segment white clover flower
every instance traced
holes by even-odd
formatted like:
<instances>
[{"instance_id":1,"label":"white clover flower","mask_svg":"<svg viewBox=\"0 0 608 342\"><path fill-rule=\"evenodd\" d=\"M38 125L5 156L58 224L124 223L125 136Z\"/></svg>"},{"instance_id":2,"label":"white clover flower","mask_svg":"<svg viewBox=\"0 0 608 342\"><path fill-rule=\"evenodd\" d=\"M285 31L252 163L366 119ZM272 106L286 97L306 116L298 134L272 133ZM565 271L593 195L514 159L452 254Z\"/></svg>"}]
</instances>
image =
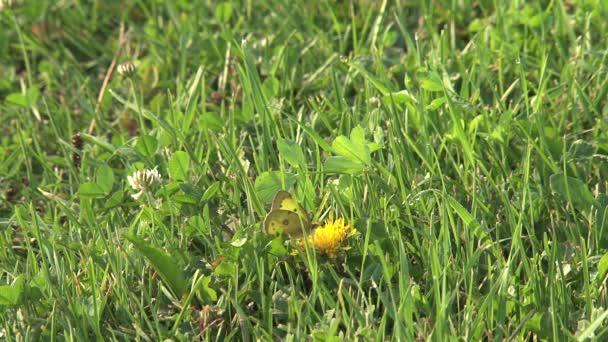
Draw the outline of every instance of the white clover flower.
<instances>
[{"instance_id":1,"label":"white clover flower","mask_svg":"<svg viewBox=\"0 0 608 342\"><path fill-rule=\"evenodd\" d=\"M117 68L118 73L122 76L127 77L131 77L134 73L136 69L136 67L133 63L129 61L130 62L125 62L119 65Z\"/></svg>"},{"instance_id":2,"label":"white clover flower","mask_svg":"<svg viewBox=\"0 0 608 342\"><path fill-rule=\"evenodd\" d=\"M162 179L160 173L155 169L145 169L136 171L132 176L128 176L127 179L131 187L135 190L139 190L139 192L131 195L136 201L145 193L151 191L155 188L160 184Z\"/></svg>"}]
</instances>

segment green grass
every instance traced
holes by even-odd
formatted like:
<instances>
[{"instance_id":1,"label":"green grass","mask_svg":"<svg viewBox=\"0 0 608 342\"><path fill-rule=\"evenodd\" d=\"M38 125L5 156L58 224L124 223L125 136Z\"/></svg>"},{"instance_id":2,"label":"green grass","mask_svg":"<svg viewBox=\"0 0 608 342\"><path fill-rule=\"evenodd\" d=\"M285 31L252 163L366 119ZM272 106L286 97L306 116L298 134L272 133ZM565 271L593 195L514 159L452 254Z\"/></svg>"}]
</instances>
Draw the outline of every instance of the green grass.
<instances>
[{"instance_id":1,"label":"green grass","mask_svg":"<svg viewBox=\"0 0 608 342\"><path fill-rule=\"evenodd\" d=\"M195 340L399 340L604 340L608 338L608 190L608 1L502 1L441 0L429 1L246 1L39 1L23 1L0 16L0 340ZM316 221L343 216L358 232L347 243L350 248L332 259L309 250L292 256L293 243L264 233L262 223L276 190L289 189ZM159 170L163 180L159 189L134 201L127 177L143 168ZM115 56L119 63L133 61L137 67L132 79L113 73L98 111L96 105L104 77ZM124 50L117 56L121 23L126 31ZM76 131L82 136L82 146L72 140Z\"/></svg>"}]
</instances>

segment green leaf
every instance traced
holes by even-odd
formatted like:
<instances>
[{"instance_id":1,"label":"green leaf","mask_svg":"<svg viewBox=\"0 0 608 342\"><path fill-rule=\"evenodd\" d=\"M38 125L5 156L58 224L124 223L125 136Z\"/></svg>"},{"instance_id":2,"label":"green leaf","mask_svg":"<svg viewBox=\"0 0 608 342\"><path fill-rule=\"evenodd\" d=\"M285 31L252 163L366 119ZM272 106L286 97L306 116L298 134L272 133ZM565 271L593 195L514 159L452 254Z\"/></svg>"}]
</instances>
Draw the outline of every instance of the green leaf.
<instances>
[{"instance_id":1,"label":"green leaf","mask_svg":"<svg viewBox=\"0 0 608 342\"><path fill-rule=\"evenodd\" d=\"M220 188L220 183L218 182L214 182L206 189L202 196L201 201L205 202L215 197L215 195L219 192Z\"/></svg>"},{"instance_id":2,"label":"green leaf","mask_svg":"<svg viewBox=\"0 0 608 342\"><path fill-rule=\"evenodd\" d=\"M98 146L111 153L115 153L117 149L110 143L109 143L103 139L96 136L89 135L85 133L81 133L81 135L83 139L86 143Z\"/></svg>"},{"instance_id":3,"label":"green leaf","mask_svg":"<svg viewBox=\"0 0 608 342\"><path fill-rule=\"evenodd\" d=\"M13 105L21 107L27 107L27 100L25 95L21 93L12 93L8 95L7 95L5 99L5 103L9 105Z\"/></svg>"},{"instance_id":4,"label":"green leaf","mask_svg":"<svg viewBox=\"0 0 608 342\"><path fill-rule=\"evenodd\" d=\"M596 283L601 284L603 283L605 277L608 272L608 253L606 253L600 260L598 264L598 272L596 280Z\"/></svg>"},{"instance_id":5,"label":"green leaf","mask_svg":"<svg viewBox=\"0 0 608 342\"><path fill-rule=\"evenodd\" d=\"M38 100L40 92L38 88L36 87L32 87L27 90L27 91L25 96L27 105L32 106L36 104Z\"/></svg>"},{"instance_id":6,"label":"green leaf","mask_svg":"<svg viewBox=\"0 0 608 342\"><path fill-rule=\"evenodd\" d=\"M200 120L200 124L199 126L204 129L208 129L214 132L219 132L223 130L224 128L224 122L222 121L220 116L216 113L209 111L208 111L201 116Z\"/></svg>"},{"instance_id":7,"label":"green leaf","mask_svg":"<svg viewBox=\"0 0 608 342\"><path fill-rule=\"evenodd\" d=\"M434 92L440 92L444 90L444 86L442 81L438 74L434 73L429 73L420 77L421 81L421 87L426 90Z\"/></svg>"},{"instance_id":8,"label":"green leaf","mask_svg":"<svg viewBox=\"0 0 608 342\"><path fill-rule=\"evenodd\" d=\"M368 229L369 229L371 235L369 236L374 240L382 240L388 238L385 222L381 220L368 218L360 218L355 221L353 228L357 229L364 237Z\"/></svg>"},{"instance_id":9,"label":"green leaf","mask_svg":"<svg viewBox=\"0 0 608 342\"><path fill-rule=\"evenodd\" d=\"M271 242L266 245L266 249L268 250L268 254L271 255L278 257L283 257L289 255L290 252L287 249L284 244L284 238L277 236Z\"/></svg>"},{"instance_id":10,"label":"green leaf","mask_svg":"<svg viewBox=\"0 0 608 342\"><path fill-rule=\"evenodd\" d=\"M280 154L283 159L292 166L297 168L299 167L303 168L306 164L306 160L303 152L300 145L294 142L283 139L278 139L277 146Z\"/></svg>"},{"instance_id":11,"label":"green leaf","mask_svg":"<svg viewBox=\"0 0 608 342\"><path fill-rule=\"evenodd\" d=\"M583 331L577 332L576 336L579 341L584 341L595 337L595 331L600 328L605 328L604 322L608 316L608 309L600 314L591 322L589 324Z\"/></svg>"},{"instance_id":12,"label":"green leaf","mask_svg":"<svg viewBox=\"0 0 608 342\"><path fill-rule=\"evenodd\" d=\"M232 3L228 2L225 2L221 3L216 6L214 15L217 20L223 23L227 23L230 19L232 15L233 10Z\"/></svg>"},{"instance_id":13,"label":"green leaf","mask_svg":"<svg viewBox=\"0 0 608 342\"><path fill-rule=\"evenodd\" d=\"M0 286L0 305L18 305L21 301L22 296L24 292L24 276L19 276L15 278L11 285Z\"/></svg>"},{"instance_id":14,"label":"green leaf","mask_svg":"<svg viewBox=\"0 0 608 342\"><path fill-rule=\"evenodd\" d=\"M526 330L531 331L538 333L542 331L542 324L544 313L542 312L537 312L525 323Z\"/></svg>"},{"instance_id":15,"label":"green leaf","mask_svg":"<svg viewBox=\"0 0 608 342\"><path fill-rule=\"evenodd\" d=\"M209 230L209 226L206 224L204 219L199 215L195 215L191 217L190 217L188 221L187 220L188 226L190 226L193 230L194 231L198 232L207 233Z\"/></svg>"},{"instance_id":16,"label":"green leaf","mask_svg":"<svg viewBox=\"0 0 608 342\"><path fill-rule=\"evenodd\" d=\"M405 90L400 90L402 91L394 92L390 93L382 97L382 102L386 105L391 104L389 103L403 104L408 103L415 104L418 102L417 100L409 91Z\"/></svg>"},{"instance_id":17,"label":"green leaf","mask_svg":"<svg viewBox=\"0 0 608 342\"><path fill-rule=\"evenodd\" d=\"M231 246L236 247L238 248L243 246L243 245L249 240L245 237L234 240L234 241L230 242Z\"/></svg>"},{"instance_id":18,"label":"green leaf","mask_svg":"<svg viewBox=\"0 0 608 342\"><path fill-rule=\"evenodd\" d=\"M371 152L369 153L374 152L383 148L383 144L382 146L381 144L372 142L373 143L368 143L367 146L370 151Z\"/></svg>"},{"instance_id":19,"label":"green leaf","mask_svg":"<svg viewBox=\"0 0 608 342\"><path fill-rule=\"evenodd\" d=\"M219 264L213 271L214 275L219 276L231 277L235 276L237 268L236 269L236 265L233 261L225 260Z\"/></svg>"},{"instance_id":20,"label":"green leaf","mask_svg":"<svg viewBox=\"0 0 608 342\"><path fill-rule=\"evenodd\" d=\"M124 196L124 192L122 191L117 191L105 202L104 207L106 209L114 208L118 206L122 203Z\"/></svg>"},{"instance_id":21,"label":"green leaf","mask_svg":"<svg viewBox=\"0 0 608 342\"><path fill-rule=\"evenodd\" d=\"M197 199L197 201L200 200L203 195L203 194L200 188L196 187L189 183L179 183L179 188L187 195Z\"/></svg>"},{"instance_id":22,"label":"green leaf","mask_svg":"<svg viewBox=\"0 0 608 342\"><path fill-rule=\"evenodd\" d=\"M187 289L187 281L182 273L181 268L170 255L164 252L158 248L151 245L142 239L131 234L126 234L125 237L144 255L161 277L162 280L180 297L186 293Z\"/></svg>"},{"instance_id":23,"label":"green leaf","mask_svg":"<svg viewBox=\"0 0 608 342\"><path fill-rule=\"evenodd\" d=\"M103 190L104 194L108 194L112 189L114 181L114 175L112 169L106 164L105 164L98 168L96 172L95 183Z\"/></svg>"},{"instance_id":24,"label":"green leaf","mask_svg":"<svg viewBox=\"0 0 608 342\"><path fill-rule=\"evenodd\" d=\"M211 283L212 278L211 276L207 276L203 278L197 283L197 289L204 300L208 301L209 302L213 302L213 303L217 301L217 292L208 285Z\"/></svg>"},{"instance_id":25,"label":"green leaf","mask_svg":"<svg viewBox=\"0 0 608 342\"><path fill-rule=\"evenodd\" d=\"M600 240L603 236L602 232L603 233L607 233L605 232L608 231L608 194L598 194L595 205L596 210L595 215L595 228L600 236Z\"/></svg>"},{"instance_id":26,"label":"green leaf","mask_svg":"<svg viewBox=\"0 0 608 342\"><path fill-rule=\"evenodd\" d=\"M590 143L582 140L576 140L571 144L569 149L568 154L569 159L576 160L588 160L593 158L597 151L597 147Z\"/></svg>"},{"instance_id":27,"label":"green leaf","mask_svg":"<svg viewBox=\"0 0 608 342\"><path fill-rule=\"evenodd\" d=\"M361 162L353 161L344 157L340 156L333 156L326 159L324 165L324 172L330 173L345 174L349 174L353 175L363 173L365 166Z\"/></svg>"},{"instance_id":28,"label":"green leaf","mask_svg":"<svg viewBox=\"0 0 608 342\"><path fill-rule=\"evenodd\" d=\"M260 199L263 203L267 203L271 201L277 191L291 188L295 183L297 178L295 174L286 172L274 171L268 171L270 172L265 172L258 176L255 182L255 189Z\"/></svg>"},{"instance_id":29,"label":"green leaf","mask_svg":"<svg viewBox=\"0 0 608 342\"><path fill-rule=\"evenodd\" d=\"M136 148L143 156L147 156L147 157L151 156L155 154L158 147L158 141L153 137L149 135L144 135L139 138L136 144Z\"/></svg>"},{"instance_id":30,"label":"green leaf","mask_svg":"<svg viewBox=\"0 0 608 342\"><path fill-rule=\"evenodd\" d=\"M198 203L199 202L198 198L193 197L188 195L189 194L177 194L172 196L171 195L171 199L177 203L186 204L190 204L194 205Z\"/></svg>"},{"instance_id":31,"label":"green leaf","mask_svg":"<svg viewBox=\"0 0 608 342\"><path fill-rule=\"evenodd\" d=\"M595 200L593 195L584 182L576 178L570 177L561 173L559 174L555 174L550 177L550 185L552 192L556 194L564 200L572 204L577 210L586 211L590 209Z\"/></svg>"},{"instance_id":32,"label":"green leaf","mask_svg":"<svg viewBox=\"0 0 608 342\"><path fill-rule=\"evenodd\" d=\"M453 197L449 195L445 195L447 200L447 202L460 218L463 222L466 227L471 230L471 233L478 239L488 247L494 244L494 241L485 229L469 211L465 208ZM494 248L490 249L494 253L496 252Z\"/></svg>"},{"instance_id":33,"label":"green leaf","mask_svg":"<svg viewBox=\"0 0 608 342\"><path fill-rule=\"evenodd\" d=\"M35 105L37 102L40 92L37 87L32 87L27 90L25 94L21 93L12 93L6 96L5 103L21 107L27 107Z\"/></svg>"},{"instance_id":34,"label":"green leaf","mask_svg":"<svg viewBox=\"0 0 608 342\"><path fill-rule=\"evenodd\" d=\"M344 136L339 136L332 142L332 151L338 155L346 158L353 162L362 163L366 165L371 165L371 153L367 144L364 131L361 127L355 127L351 132L350 139Z\"/></svg>"},{"instance_id":35,"label":"green leaf","mask_svg":"<svg viewBox=\"0 0 608 342\"><path fill-rule=\"evenodd\" d=\"M386 96L391 92L390 85L386 83L383 79L377 77L358 64L347 60L347 64L354 69L361 73L364 78L371 82L371 83L382 95Z\"/></svg>"},{"instance_id":36,"label":"green leaf","mask_svg":"<svg viewBox=\"0 0 608 342\"><path fill-rule=\"evenodd\" d=\"M431 102L431 103L426 106L425 109L431 111L431 110L435 110L437 109L445 103L447 102L447 98L445 97L440 97L435 99Z\"/></svg>"},{"instance_id":37,"label":"green leaf","mask_svg":"<svg viewBox=\"0 0 608 342\"><path fill-rule=\"evenodd\" d=\"M178 188L182 191L171 195L171 199L175 201L180 203L191 204L198 204L203 194L199 188L195 187L188 183L180 183Z\"/></svg>"},{"instance_id":38,"label":"green leaf","mask_svg":"<svg viewBox=\"0 0 608 342\"><path fill-rule=\"evenodd\" d=\"M176 181L182 181L186 180L189 168L190 162L190 157L186 152L182 151L178 151L170 158L168 168L169 174L172 179Z\"/></svg>"},{"instance_id":39,"label":"green leaf","mask_svg":"<svg viewBox=\"0 0 608 342\"><path fill-rule=\"evenodd\" d=\"M97 184L93 182L86 182L82 184L81 184L78 192L81 197L96 198L100 198L105 196L106 192L102 187Z\"/></svg>"},{"instance_id":40,"label":"green leaf","mask_svg":"<svg viewBox=\"0 0 608 342\"><path fill-rule=\"evenodd\" d=\"M313 139L316 144L320 146L323 150L327 151L331 151L332 150L330 145L327 141L311 128L305 125L298 122L296 123Z\"/></svg>"},{"instance_id":41,"label":"green leaf","mask_svg":"<svg viewBox=\"0 0 608 342\"><path fill-rule=\"evenodd\" d=\"M279 93L280 87L280 81L273 77L268 77L263 81L262 88L264 95L269 99L276 97Z\"/></svg>"}]
</instances>

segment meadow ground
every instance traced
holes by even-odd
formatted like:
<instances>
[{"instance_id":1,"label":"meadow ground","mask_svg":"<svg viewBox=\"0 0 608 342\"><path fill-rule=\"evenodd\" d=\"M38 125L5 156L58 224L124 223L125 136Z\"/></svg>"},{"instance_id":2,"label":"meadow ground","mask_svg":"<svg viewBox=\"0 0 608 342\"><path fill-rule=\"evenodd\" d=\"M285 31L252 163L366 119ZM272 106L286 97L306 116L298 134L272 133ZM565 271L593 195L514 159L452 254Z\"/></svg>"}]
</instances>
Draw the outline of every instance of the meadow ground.
<instances>
[{"instance_id":1,"label":"meadow ground","mask_svg":"<svg viewBox=\"0 0 608 342\"><path fill-rule=\"evenodd\" d=\"M608 3L604 0L505 1L493 0L375 1L100 1L0 0L0 291L0 339L9 340L245 340L467 340L607 340L608 208ZM273 208L270 202L280 189L288 190L294 199L281 192ZM264 232L265 217L270 230L286 230L278 236ZM309 214L295 213L299 202Z\"/></svg>"}]
</instances>

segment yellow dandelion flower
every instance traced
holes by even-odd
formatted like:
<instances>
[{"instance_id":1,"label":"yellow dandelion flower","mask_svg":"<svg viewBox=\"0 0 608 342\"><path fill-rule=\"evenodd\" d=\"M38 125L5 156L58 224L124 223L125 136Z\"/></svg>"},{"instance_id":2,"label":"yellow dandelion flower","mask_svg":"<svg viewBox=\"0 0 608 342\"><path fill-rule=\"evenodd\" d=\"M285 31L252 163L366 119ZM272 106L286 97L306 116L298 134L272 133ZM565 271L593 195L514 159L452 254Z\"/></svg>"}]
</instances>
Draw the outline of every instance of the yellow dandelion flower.
<instances>
[{"instance_id":1,"label":"yellow dandelion flower","mask_svg":"<svg viewBox=\"0 0 608 342\"><path fill-rule=\"evenodd\" d=\"M345 245L345 241L356 233L350 224L345 224L343 218L339 218L335 220L330 219L322 226L314 230L308 238L308 243L310 247L315 249L318 254L326 255L333 259L340 251L349 249L350 247ZM300 248L304 249L306 242L302 238L298 243Z\"/></svg>"}]
</instances>

